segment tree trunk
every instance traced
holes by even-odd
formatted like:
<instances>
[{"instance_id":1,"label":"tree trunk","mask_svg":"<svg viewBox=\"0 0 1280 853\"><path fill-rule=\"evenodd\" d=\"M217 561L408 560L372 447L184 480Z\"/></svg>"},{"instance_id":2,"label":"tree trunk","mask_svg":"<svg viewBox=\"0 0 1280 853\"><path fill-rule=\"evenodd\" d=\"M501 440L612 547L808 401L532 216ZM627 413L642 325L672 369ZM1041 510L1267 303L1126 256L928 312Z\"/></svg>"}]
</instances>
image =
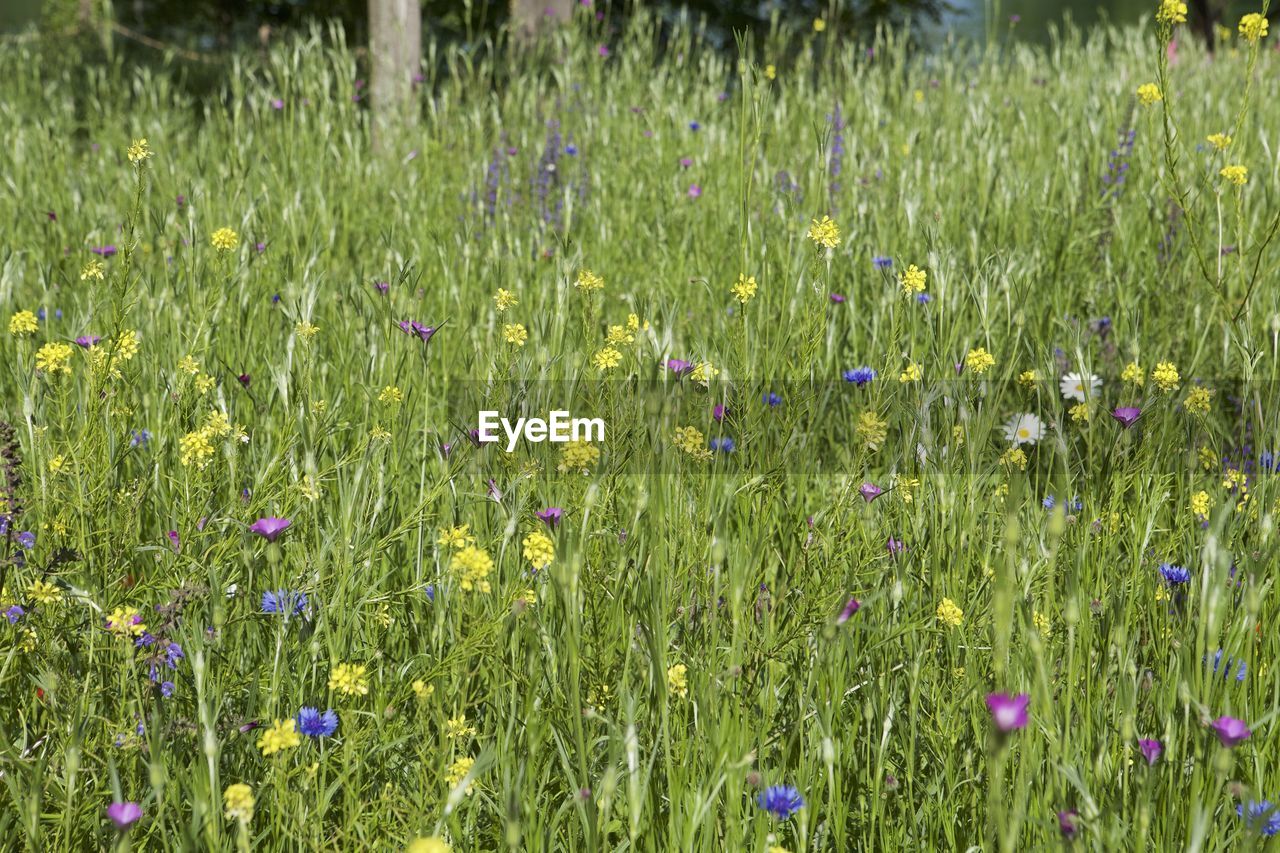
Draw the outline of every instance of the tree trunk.
<instances>
[{"instance_id":1,"label":"tree trunk","mask_svg":"<svg viewBox=\"0 0 1280 853\"><path fill-rule=\"evenodd\" d=\"M511 0L511 21L512 31L519 41L527 43L532 41L542 34L551 30L569 20L573 14L574 0Z\"/></svg>"},{"instance_id":2,"label":"tree trunk","mask_svg":"<svg viewBox=\"0 0 1280 853\"><path fill-rule=\"evenodd\" d=\"M381 136L395 125L412 120L416 112L411 103L413 84L421 66L421 37L422 33L420 0L369 0L370 54L371 75L370 88L373 143L376 150Z\"/></svg>"}]
</instances>

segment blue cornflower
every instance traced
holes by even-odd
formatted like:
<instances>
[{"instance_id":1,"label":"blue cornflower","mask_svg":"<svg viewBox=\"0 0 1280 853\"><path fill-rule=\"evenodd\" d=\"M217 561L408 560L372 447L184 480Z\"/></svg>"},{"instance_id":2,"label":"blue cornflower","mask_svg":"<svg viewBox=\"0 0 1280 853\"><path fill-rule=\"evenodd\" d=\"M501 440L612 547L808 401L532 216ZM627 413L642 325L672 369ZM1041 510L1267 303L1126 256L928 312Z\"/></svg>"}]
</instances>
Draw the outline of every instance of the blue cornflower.
<instances>
[{"instance_id":1,"label":"blue cornflower","mask_svg":"<svg viewBox=\"0 0 1280 853\"><path fill-rule=\"evenodd\" d=\"M282 614L287 618L291 616L303 614L308 605L308 599L305 593L280 589L282 590L266 591L262 594L261 608L263 613L272 614Z\"/></svg>"},{"instance_id":2,"label":"blue cornflower","mask_svg":"<svg viewBox=\"0 0 1280 853\"><path fill-rule=\"evenodd\" d=\"M773 392L769 392L763 395L763 402L772 407L778 407L782 402L782 397Z\"/></svg>"},{"instance_id":3,"label":"blue cornflower","mask_svg":"<svg viewBox=\"0 0 1280 853\"><path fill-rule=\"evenodd\" d=\"M1247 673L1247 667L1246 662L1242 659L1235 661L1232 657L1228 656L1224 665L1222 663L1223 653L1223 649L1219 648L1215 653L1212 667L1214 675L1218 675L1220 664L1222 668L1222 675L1224 680L1230 676L1233 662L1237 664L1236 673L1236 681L1240 682L1245 680ZM1207 663L1207 659L1203 662Z\"/></svg>"},{"instance_id":4,"label":"blue cornflower","mask_svg":"<svg viewBox=\"0 0 1280 853\"><path fill-rule=\"evenodd\" d=\"M864 366L855 369L844 371L843 376L844 380L860 387L872 381L876 378L876 372L869 367Z\"/></svg>"},{"instance_id":5,"label":"blue cornflower","mask_svg":"<svg viewBox=\"0 0 1280 853\"><path fill-rule=\"evenodd\" d=\"M565 153L569 156L576 156L578 153L578 149L576 145L571 143L565 146Z\"/></svg>"},{"instance_id":6,"label":"blue cornflower","mask_svg":"<svg viewBox=\"0 0 1280 853\"><path fill-rule=\"evenodd\" d=\"M1251 800L1246 806L1242 804L1237 806L1237 815L1243 818L1247 827L1257 832L1264 837L1270 837L1280 834L1280 811L1270 801L1264 800L1260 802Z\"/></svg>"},{"instance_id":7,"label":"blue cornflower","mask_svg":"<svg viewBox=\"0 0 1280 853\"><path fill-rule=\"evenodd\" d=\"M925 305L929 304L932 300L932 296L928 293L919 293L916 297L917 303L921 305Z\"/></svg>"},{"instance_id":8,"label":"blue cornflower","mask_svg":"<svg viewBox=\"0 0 1280 853\"><path fill-rule=\"evenodd\" d=\"M25 613L25 610L20 606L18 604L13 605L5 611L5 616L11 625L16 623Z\"/></svg>"},{"instance_id":9,"label":"blue cornflower","mask_svg":"<svg viewBox=\"0 0 1280 853\"><path fill-rule=\"evenodd\" d=\"M17 535L16 540L19 547L25 550L29 550L35 547L36 539L34 532L24 531Z\"/></svg>"},{"instance_id":10,"label":"blue cornflower","mask_svg":"<svg viewBox=\"0 0 1280 853\"><path fill-rule=\"evenodd\" d=\"M1190 573L1186 568L1168 563L1164 563L1159 566L1159 571L1168 585L1173 586L1189 583L1190 579Z\"/></svg>"},{"instance_id":11,"label":"blue cornflower","mask_svg":"<svg viewBox=\"0 0 1280 853\"><path fill-rule=\"evenodd\" d=\"M691 121L688 126L691 131L696 132L700 130L701 126L699 122L695 121Z\"/></svg>"},{"instance_id":12,"label":"blue cornflower","mask_svg":"<svg viewBox=\"0 0 1280 853\"><path fill-rule=\"evenodd\" d=\"M1056 505L1056 498L1052 495L1047 495L1042 501L1043 508L1047 510L1052 510Z\"/></svg>"},{"instance_id":13,"label":"blue cornflower","mask_svg":"<svg viewBox=\"0 0 1280 853\"><path fill-rule=\"evenodd\" d=\"M786 820L804 806L803 797L795 787L787 785L776 785L767 787L757 795L756 801L758 806L764 809L780 820Z\"/></svg>"},{"instance_id":14,"label":"blue cornflower","mask_svg":"<svg viewBox=\"0 0 1280 853\"><path fill-rule=\"evenodd\" d=\"M727 453L731 453L736 449L736 445L734 441L731 437L725 437L720 439L712 438L709 442L709 448L713 451L718 451Z\"/></svg>"},{"instance_id":15,"label":"blue cornflower","mask_svg":"<svg viewBox=\"0 0 1280 853\"><path fill-rule=\"evenodd\" d=\"M893 261L891 258L883 256L874 256L872 262L875 269L882 270L886 270L892 267Z\"/></svg>"},{"instance_id":16,"label":"blue cornflower","mask_svg":"<svg viewBox=\"0 0 1280 853\"><path fill-rule=\"evenodd\" d=\"M1073 496L1068 505L1073 511L1080 512L1083 508L1083 503L1081 498L1078 496Z\"/></svg>"},{"instance_id":17,"label":"blue cornflower","mask_svg":"<svg viewBox=\"0 0 1280 853\"><path fill-rule=\"evenodd\" d=\"M428 584L424 586L424 593L430 602L434 603L436 592L433 584Z\"/></svg>"},{"instance_id":18,"label":"blue cornflower","mask_svg":"<svg viewBox=\"0 0 1280 853\"><path fill-rule=\"evenodd\" d=\"M139 430L131 430L130 447L147 446L152 437L151 433L145 429Z\"/></svg>"},{"instance_id":19,"label":"blue cornflower","mask_svg":"<svg viewBox=\"0 0 1280 853\"><path fill-rule=\"evenodd\" d=\"M300 733L313 738L327 737L333 735L338 726L338 717L335 711L331 709L321 712L313 707L302 707L297 716L297 728Z\"/></svg>"}]
</instances>

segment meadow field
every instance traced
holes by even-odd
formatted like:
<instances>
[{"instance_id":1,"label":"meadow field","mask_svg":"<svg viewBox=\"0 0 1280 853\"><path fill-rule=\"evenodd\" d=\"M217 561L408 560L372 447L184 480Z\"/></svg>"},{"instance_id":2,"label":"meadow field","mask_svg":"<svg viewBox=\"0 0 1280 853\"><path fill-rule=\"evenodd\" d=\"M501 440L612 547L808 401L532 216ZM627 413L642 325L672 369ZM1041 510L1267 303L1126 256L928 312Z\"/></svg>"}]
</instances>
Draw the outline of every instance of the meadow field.
<instances>
[{"instance_id":1,"label":"meadow field","mask_svg":"<svg viewBox=\"0 0 1280 853\"><path fill-rule=\"evenodd\" d=\"M332 27L232 58L215 96L194 94L181 65L80 64L36 41L1 42L0 299L0 533L0 846L7 849L843 851L847 850L1262 849L1280 829L1277 519L1280 512L1280 164L1280 54L1256 18L1222 31L1212 54L1185 30L1176 2L1154 2L1141 28L1062 32L1048 45L946 43L922 52L902 32L840 33L822 22L725 51L688 20L667 28L641 13L617 31L584 10L573 27L527 53L429 43L411 120L371 141L362 56ZM540 416L559 408L606 423L602 442L487 444L472 434L481 409Z\"/></svg>"}]
</instances>

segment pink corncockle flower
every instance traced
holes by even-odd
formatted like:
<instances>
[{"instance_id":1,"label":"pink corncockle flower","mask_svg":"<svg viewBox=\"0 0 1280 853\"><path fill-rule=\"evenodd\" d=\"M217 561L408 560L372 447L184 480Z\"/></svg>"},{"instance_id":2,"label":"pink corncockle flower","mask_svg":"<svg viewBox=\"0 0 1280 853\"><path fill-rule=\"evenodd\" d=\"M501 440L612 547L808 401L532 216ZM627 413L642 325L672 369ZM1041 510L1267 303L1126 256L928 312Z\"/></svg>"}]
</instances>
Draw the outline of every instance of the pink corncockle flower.
<instances>
[{"instance_id":1,"label":"pink corncockle flower","mask_svg":"<svg viewBox=\"0 0 1280 853\"><path fill-rule=\"evenodd\" d=\"M141 818L143 812L139 804L128 801L123 802L114 802L106 808L107 817L113 822L117 829L122 831L126 830Z\"/></svg>"},{"instance_id":2,"label":"pink corncockle flower","mask_svg":"<svg viewBox=\"0 0 1280 853\"><path fill-rule=\"evenodd\" d=\"M999 693L991 693L986 696L986 703L992 715L993 722L998 730L1003 733L1007 733L1024 728L1027 724L1028 716L1027 711L1030 699L1029 694L1019 694L1015 696Z\"/></svg>"},{"instance_id":3,"label":"pink corncockle flower","mask_svg":"<svg viewBox=\"0 0 1280 853\"><path fill-rule=\"evenodd\" d=\"M1230 716L1221 716L1209 724L1222 744L1227 747L1233 747L1250 737L1251 732L1244 721Z\"/></svg>"}]
</instances>

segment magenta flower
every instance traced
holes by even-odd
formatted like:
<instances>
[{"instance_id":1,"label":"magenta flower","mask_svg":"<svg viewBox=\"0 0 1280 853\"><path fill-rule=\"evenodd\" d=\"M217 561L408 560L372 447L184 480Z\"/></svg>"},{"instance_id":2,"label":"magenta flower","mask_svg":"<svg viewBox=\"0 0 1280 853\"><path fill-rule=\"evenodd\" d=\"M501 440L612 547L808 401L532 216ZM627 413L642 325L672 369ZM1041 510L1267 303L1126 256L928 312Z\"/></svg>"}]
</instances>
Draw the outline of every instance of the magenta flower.
<instances>
[{"instance_id":1,"label":"magenta flower","mask_svg":"<svg viewBox=\"0 0 1280 853\"><path fill-rule=\"evenodd\" d=\"M1117 407L1111 413L1112 417L1126 429L1132 426L1138 419L1141 414L1141 409L1137 407Z\"/></svg>"},{"instance_id":2,"label":"magenta flower","mask_svg":"<svg viewBox=\"0 0 1280 853\"><path fill-rule=\"evenodd\" d=\"M1227 747L1233 747L1250 737L1251 732L1244 721L1228 716L1221 716L1210 724L1222 744Z\"/></svg>"},{"instance_id":3,"label":"magenta flower","mask_svg":"<svg viewBox=\"0 0 1280 853\"><path fill-rule=\"evenodd\" d=\"M690 185L687 191L688 198L698 199L702 194L702 188L697 184L695 183Z\"/></svg>"},{"instance_id":4,"label":"magenta flower","mask_svg":"<svg viewBox=\"0 0 1280 853\"><path fill-rule=\"evenodd\" d=\"M712 416L717 423L722 423L727 414L727 408L723 405L717 405L713 407Z\"/></svg>"},{"instance_id":5,"label":"magenta flower","mask_svg":"<svg viewBox=\"0 0 1280 853\"><path fill-rule=\"evenodd\" d=\"M859 489L859 494L863 497L865 502L869 504L882 494L883 490L872 482L864 482Z\"/></svg>"},{"instance_id":6,"label":"magenta flower","mask_svg":"<svg viewBox=\"0 0 1280 853\"><path fill-rule=\"evenodd\" d=\"M101 340L101 336L91 335L77 337L74 342L83 348L88 349L98 344Z\"/></svg>"},{"instance_id":7,"label":"magenta flower","mask_svg":"<svg viewBox=\"0 0 1280 853\"><path fill-rule=\"evenodd\" d=\"M886 543L886 549L890 556L895 558L907 550L907 548L901 540L897 540L890 536Z\"/></svg>"},{"instance_id":8,"label":"magenta flower","mask_svg":"<svg viewBox=\"0 0 1280 853\"><path fill-rule=\"evenodd\" d=\"M536 517L543 521L548 527L554 530L561 522L563 511L560 507L549 507L535 513Z\"/></svg>"},{"instance_id":9,"label":"magenta flower","mask_svg":"<svg viewBox=\"0 0 1280 853\"><path fill-rule=\"evenodd\" d=\"M673 372L677 377L681 377L692 369L693 365L686 360L671 358L666 363L667 368Z\"/></svg>"},{"instance_id":10,"label":"magenta flower","mask_svg":"<svg viewBox=\"0 0 1280 853\"><path fill-rule=\"evenodd\" d=\"M428 343L437 330L437 327L429 327L415 321L408 320L398 322L399 328L407 334L418 336L424 344Z\"/></svg>"},{"instance_id":11,"label":"magenta flower","mask_svg":"<svg viewBox=\"0 0 1280 853\"><path fill-rule=\"evenodd\" d=\"M850 619L853 615L857 613L861 606L860 602L855 598L850 598L837 618L836 625L842 625Z\"/></svg>"},{"instance_id":12,"label":"magenta flower","mask_svg":"<svg viewBox=\"0 0 1280 853\"><path fill-rule=\"evenodd\" d=\"M846 297L844 295L837 293L829 293L829 298L832 303L839 304L846 302Z\"/></svg>"},{"instance_id":13,"label":"magenta flower","mask_svg":"<svg viewBox=\"0 0 1280 853\"><path fill-rule=\"evenodd\" d=\"M249 531L257 534L269 542L273 542L293 523L289 519L273 517L267 517L259 519L249 526Z\"/></svg>"},{"instance_id":14,"label":"magenta flower","mask_svg":"<svg viewBox=\"0 0 1280 853\"><path fill-rule=\"evenodd\" d=\"M997 729L1002 733L1006 733L1021 729L1026 726L1028 717L1027 710L1030 699L1029 694L1019 694L1015 696L999 693L991 693L986 696L986 703L992 715L993 721Z\"/></svg>"},{"instance_id":15,"label":"magenta flower","mask_svg":"<svg viewBox=\"0 0 1280 853\"><path fill-rule=\"evenodd\" d=\"M1057 812L1060 834L1065 839L1069 840L1074 838L1078 832L1079 828L1077 822L1078 812L1074 810L1067 810Z\"/></svg>"},{"instance_id":16,"label":"magenta flower","mask_svg":"<svg viewBox=\"0 0 1280 853\"><path fill-rule=\"evenodd\" d=\"M1162 744L1156 739L1139 739L1138 744L1140 750L1150 766L1154 765L1159 758L1163 750Z\"/></svg>"},{"instance_id":17,"label":"magenta flower","mask_svg":"<svg viewBox=\"0 0 1280 853\"><path fill-rule=\"evenodd\" d=\"M107 817L112 821L119 830L126 830L141 818L143 812L139 804L127 801L125 802L114 802L106 808Z\"/></svg>"},{"instance_id":18,"label":"magenta flower","mask_svg":"<svg viewBox=\"0 0 1280 853\"><path fill-rule=\"evenodd\" d=\"M179 552L181 547L180 536L177 530L171 530L166 534L169 540L175 553Z\"/></svg>"}]
</instances>

